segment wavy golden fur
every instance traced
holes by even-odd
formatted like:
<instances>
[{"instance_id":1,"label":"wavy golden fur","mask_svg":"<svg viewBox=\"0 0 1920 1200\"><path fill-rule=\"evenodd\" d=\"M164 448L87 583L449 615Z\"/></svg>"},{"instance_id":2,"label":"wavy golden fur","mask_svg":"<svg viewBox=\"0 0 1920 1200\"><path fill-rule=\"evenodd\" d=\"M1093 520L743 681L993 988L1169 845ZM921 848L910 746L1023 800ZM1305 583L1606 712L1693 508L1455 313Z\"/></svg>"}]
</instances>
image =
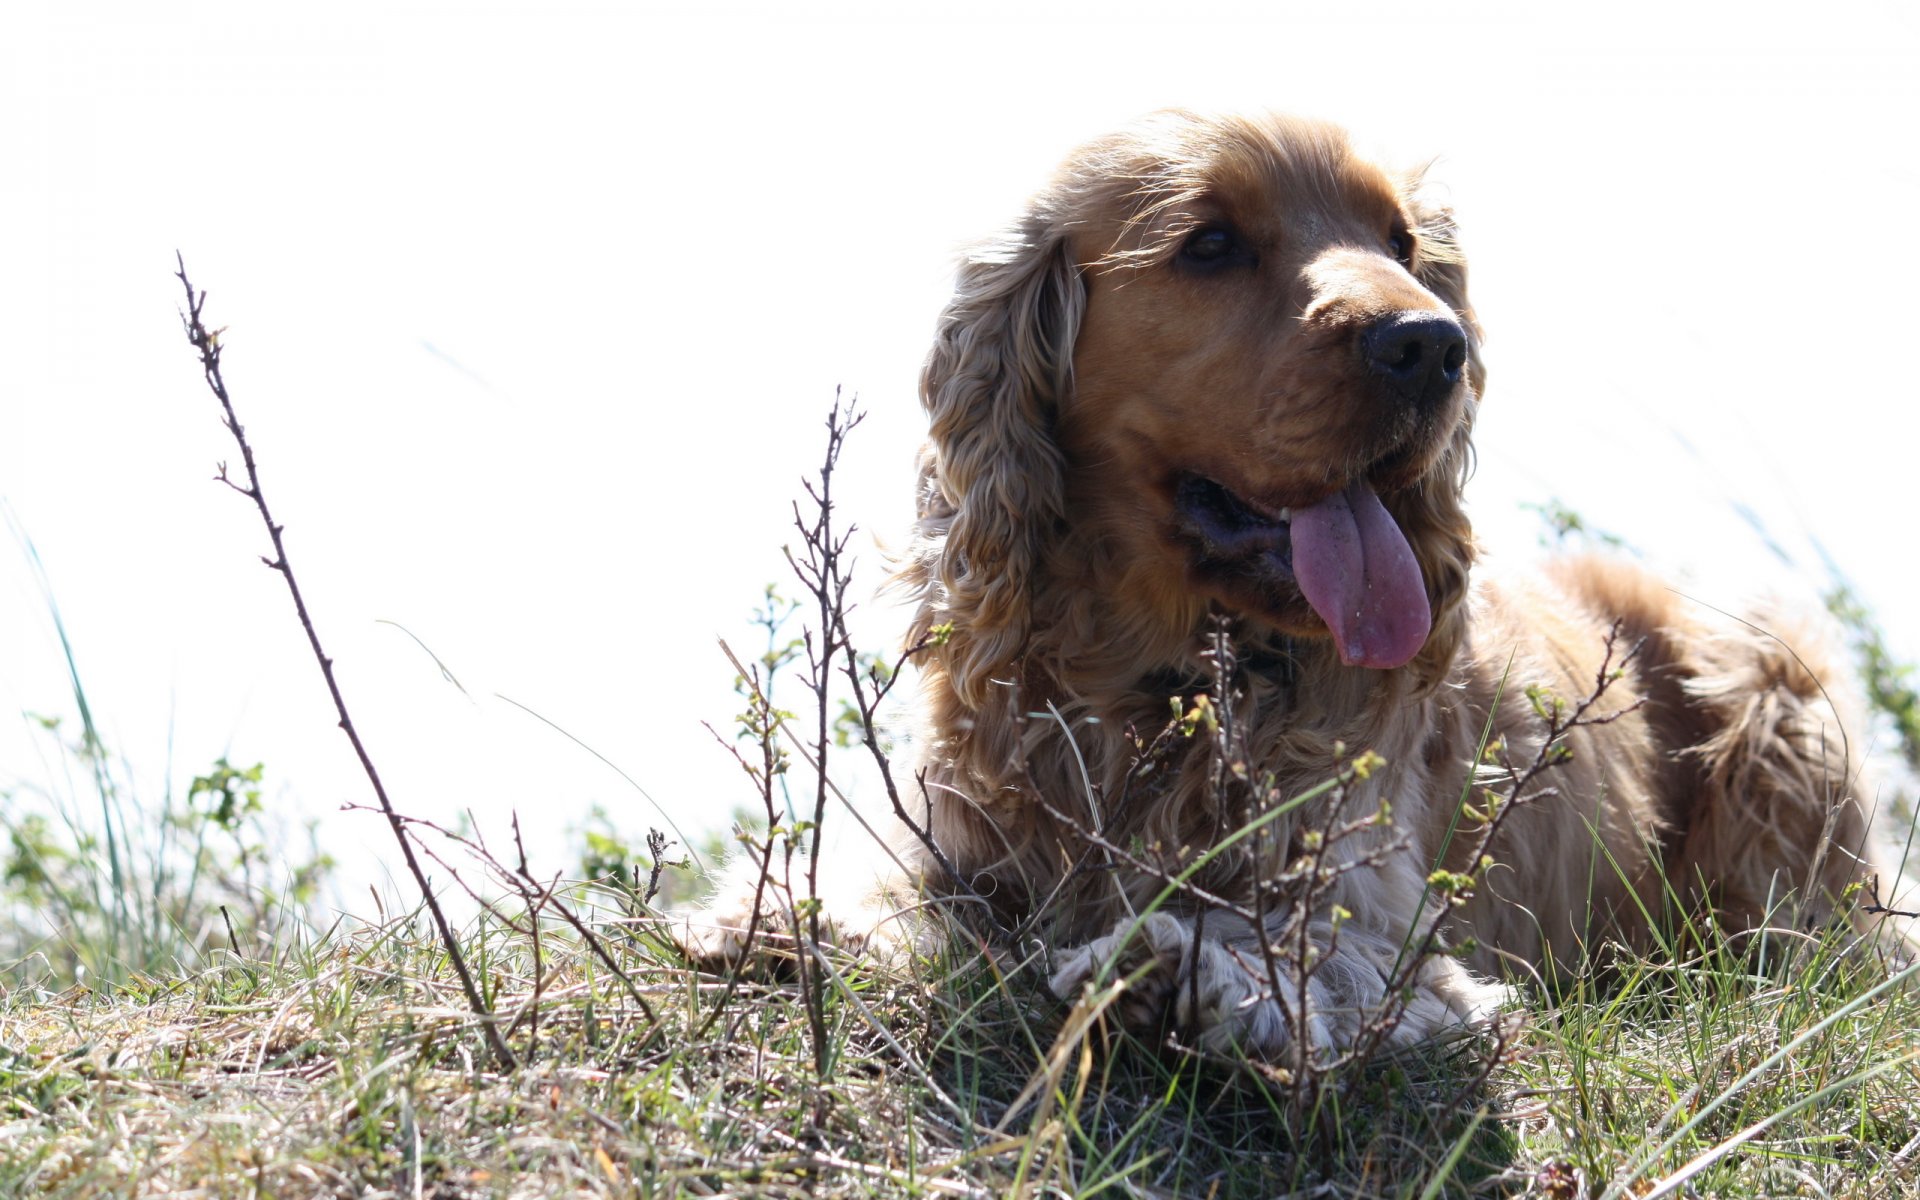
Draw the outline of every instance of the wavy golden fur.
<instances>
[{"instance_id":1,"label":"wavy golden fur","mask_svg":"<svg viewBox=\"0 0 1920 1200\"><path fill-rule=\"evenodd\" d=\"M1423 195L1421 178L1369 164L1333 126L1286 119L1211 118L1166 112L1075 151L1010 231L966 256L922 378L931 436L922 456L918 524L900 579L918 600L916 637L950 626L924 653L926 807L933 841L957 875L931 884L982 895L1011 922L1037 918L1062 996L1122 952L1159 966L1136 986L1132 1020L1180 1019L1209 1044L1280 1054L1303 1028L1320 1049L1345 1044L1377 1006L1436 865L1460 868L1443 850L1487 723L1517 761L1538 753L1541 724L1521 695L1533 684L1571 700L1591 692L1617 621L1615 662L1639 647L1603 704L1619 718L1570 734L1573 756L1502 829L1486 883L1445 930L1479 948L1422 965L1397 1040L1418 1039L1485 1010L1505 961L1537 971L1576 970L1605 939L1645 948L1664 913L1709 911L1733 930L1775 921L1790 897L1807 920L1827 920L1862 872L1866 818L1818 640L1767 615L1746 624L1694 606L1629 564L1581 558L1518 581L1470 581L1476 546L1461 498L1486 377L1451 212ZM1382 861L1340 876L1324 900L1351 914L1338 933L1316 912L1311 936L1327 959L1303 996L1278 995L1246 954L1257 932L1218 914L1201 925L1177 905L1133 926L1162 881L1141 870L1081 870L1089 827L1113 844L1170 856L1219 838L1202 737L1148 783L1128 782L1138 743L1206 685L1212 614L1230 618L1248 762L1294 796L1327 779L1359 749L1386 760L1346 801L1361 812L1390 801L1395 824L1342 840L1329 856ZM1215 893L1247 895L1252 879L1198 876Z\"/></svg>"}]
</instances>

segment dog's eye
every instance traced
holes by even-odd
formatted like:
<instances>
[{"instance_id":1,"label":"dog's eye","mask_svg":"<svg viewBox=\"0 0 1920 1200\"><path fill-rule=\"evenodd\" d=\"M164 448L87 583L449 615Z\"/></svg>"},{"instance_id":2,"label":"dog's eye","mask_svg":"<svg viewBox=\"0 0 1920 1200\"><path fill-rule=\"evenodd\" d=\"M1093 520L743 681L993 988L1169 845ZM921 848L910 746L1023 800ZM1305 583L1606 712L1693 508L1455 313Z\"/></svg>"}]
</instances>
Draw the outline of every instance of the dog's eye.
<instances>
[{"instance_id":1,"label":"dog's eye","mask_svg":"<svg viewBox=\"0 0 1920 1200\"><path fill-rule=\"evenodd\" d=\"M1393 256L1402 265L1410 268L1413 260L1414 241L1412 235L1405 231L1396 231L1389 236L1388 245Z\"/></svg>"},{"instance_id":2,"label":"dog's eye","mask_svg":"<svg viewBox=\"0 0 1920 1200\"><path fill-rule=\"evenodd\" d=\"M1192 266L1209 268L1237 264L1252 264L1254 256L1232 229L1218 225L1205 225L1191 233L1182 245L1179 255L1181 261Z\"/></svg>"}]
</instances>

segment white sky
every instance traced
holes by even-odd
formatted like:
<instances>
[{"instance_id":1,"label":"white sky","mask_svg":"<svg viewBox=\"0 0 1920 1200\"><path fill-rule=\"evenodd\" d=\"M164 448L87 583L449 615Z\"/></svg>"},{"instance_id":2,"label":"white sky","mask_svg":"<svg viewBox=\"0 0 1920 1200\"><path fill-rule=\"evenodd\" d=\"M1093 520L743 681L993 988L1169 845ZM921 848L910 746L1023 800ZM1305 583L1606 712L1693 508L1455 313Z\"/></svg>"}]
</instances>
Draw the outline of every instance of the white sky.
<instances>
[{"instance_id":1,"label":"white sky","mask_svg":"<svg viewBox=\"0 0 1920 1200\"><path fill-rule=\"evenodd\" d=\"M611 806L635 834L656 819L611 770L493 694L534 707L628 770L687 828L716 824L750 795L698 722L735 711L716 634L747 644L744 616L781 565L788 511L836 384L858 390L872 414L848 452L845 512L882 535L904 529L920 417L913 384L957 245L1004 220L1072 143L1157 106L1267 107L1333 117L1408 162L1437 155L1461 213L1492 363L1474 511L1493 542L1529 551L1538 521L1516 505L1555 496L1634 542L1721 605L1780 574L1735 510L1746 503L1800 550L1812 530L1876 603L1906 657L1920 656L1910 482L1920 407L1911 283L1920 35L1912 5L1471 5L959 6L911 20L925 6L436 4L95 5L14 0L0 43L0 492L41 550L97 712L153 795L171 751L179 781L222 752L267 763L281 806L318 815L331 846L384 848L385 829L338 804L367 799L247 505L208 478L232 451L178 329L171 255L180 248L228 340L227 373L344 688L403 809L444 820L470 804L494 834L518 806L550 867L590 802ZM71 712L58 648L24 554L0 544L0 711ZM44 779L23 724L0 727L0 779ZM385 620L405 625L457 673L472 699L442 681L431 659Z\"/></svg>"}]
</instances>

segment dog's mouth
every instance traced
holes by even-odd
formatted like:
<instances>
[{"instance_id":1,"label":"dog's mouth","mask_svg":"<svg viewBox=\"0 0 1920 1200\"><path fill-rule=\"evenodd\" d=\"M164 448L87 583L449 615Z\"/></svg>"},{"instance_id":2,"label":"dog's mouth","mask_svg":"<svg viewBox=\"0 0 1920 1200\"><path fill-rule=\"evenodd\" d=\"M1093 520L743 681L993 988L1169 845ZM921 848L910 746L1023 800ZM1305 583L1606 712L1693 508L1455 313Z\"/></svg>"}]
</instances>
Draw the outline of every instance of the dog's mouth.
<instances>
[{"instance_id":1,"label":"dog's mouth","mask_svg":"<svg viewBox=\"0 0 1920 1200\"><path fill-rule=\"evenodd\" d=\"M1431 628L1431 612L1419 566L1407 539L1370 484L1359 480L1306 506L1276 507L1258 502L1205 475L1189 472L1178 479L1173 496L1178 531L1197 553L1196 567L1209 576L1228 577L1259 595L1270 612L1285 609L1289 593L1297 592L1325 623L1344 663L1386 670L1406 664L1421 649Z\"/></svg>"},{"instance_id":2,"label":"dog's mouth","mask_svg":"<svg viewBox=\"0 0 1920 1200\"><path fill-rule=\"evenodd\" d=\"M1189 472L1181 477L1175 489L1175 504L1181 518L1183 531L1200 541L1208 557L1227 561L1256 556L1271 556L1274 566L1291 575L1292 547L1290 528L1291 508L1273 508L1245 499L1211 478Z\"/></svg>"}]
</instances>

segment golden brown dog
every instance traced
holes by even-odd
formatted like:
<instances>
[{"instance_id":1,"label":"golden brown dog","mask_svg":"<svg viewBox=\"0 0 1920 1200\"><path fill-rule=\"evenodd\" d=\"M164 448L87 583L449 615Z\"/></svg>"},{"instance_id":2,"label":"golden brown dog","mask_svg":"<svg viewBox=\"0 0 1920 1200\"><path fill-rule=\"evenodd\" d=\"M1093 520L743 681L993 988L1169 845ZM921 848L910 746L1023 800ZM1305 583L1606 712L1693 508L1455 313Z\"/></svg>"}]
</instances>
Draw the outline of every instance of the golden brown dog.
<instances>
[{"instance_id":1,"label":"golden brown dog","mask_svg":"<svg viewBox=\"0 0 1920 1200\"><path fill-rule=\"evenodd\" d=\"M1460 499L1486 376L1450 212L1422 198L1419 178L1381 170L1326 124L1165 113L1075 151L1009 232L967 256L922 381L932 434L924 454L918 525L901 577L917 598L927 697L926 818L946 871L929 866L935 888L972 892L1049 946L1052 988L1067 997L1108 967L1132 974L1128 1021L1178 1021L1208 1045L1268 1055L1349 1045L1389 997L1406 1007L1391 1037L1410 1042L1485 1011L1504 964L1573 971L1607 939L1646 948L1675 913L1745 931L1781 918L1827 921L1863 870L1866 818L1829 668L1803 633L1756 614L1751 625L1693 606L1633 567L1587 558L1517 582L1470 581L1476 545ZM1205 735L1145 762L1141 745L1209 686L1217 614L1225 620L1244 791L1304 796L1364 749L1386 764L1265 826L1269 855L1218 855L1156 909L1168 879L1230 831ZM1572 758L1550 768L1502 823L1472 899L1449 912L1428 880L1436 868L1470 871L1474 813L1461 808L1487 730L1507 763L1546 761L1545 725L1527 693L1578 702L1621 667L1590 712L1612 718L1565 734ZM1324 880L1310 913L1256 905L1270 874L1304 861ZM1270 971L1250 911L1300 934L1289 972ZM1408 975L1407 947L1444 918L1439 937L1475 947L1464 956L1425 955ZM1391 821L1359 821L1387 803Z\"/></svg>"}]
</instances>

